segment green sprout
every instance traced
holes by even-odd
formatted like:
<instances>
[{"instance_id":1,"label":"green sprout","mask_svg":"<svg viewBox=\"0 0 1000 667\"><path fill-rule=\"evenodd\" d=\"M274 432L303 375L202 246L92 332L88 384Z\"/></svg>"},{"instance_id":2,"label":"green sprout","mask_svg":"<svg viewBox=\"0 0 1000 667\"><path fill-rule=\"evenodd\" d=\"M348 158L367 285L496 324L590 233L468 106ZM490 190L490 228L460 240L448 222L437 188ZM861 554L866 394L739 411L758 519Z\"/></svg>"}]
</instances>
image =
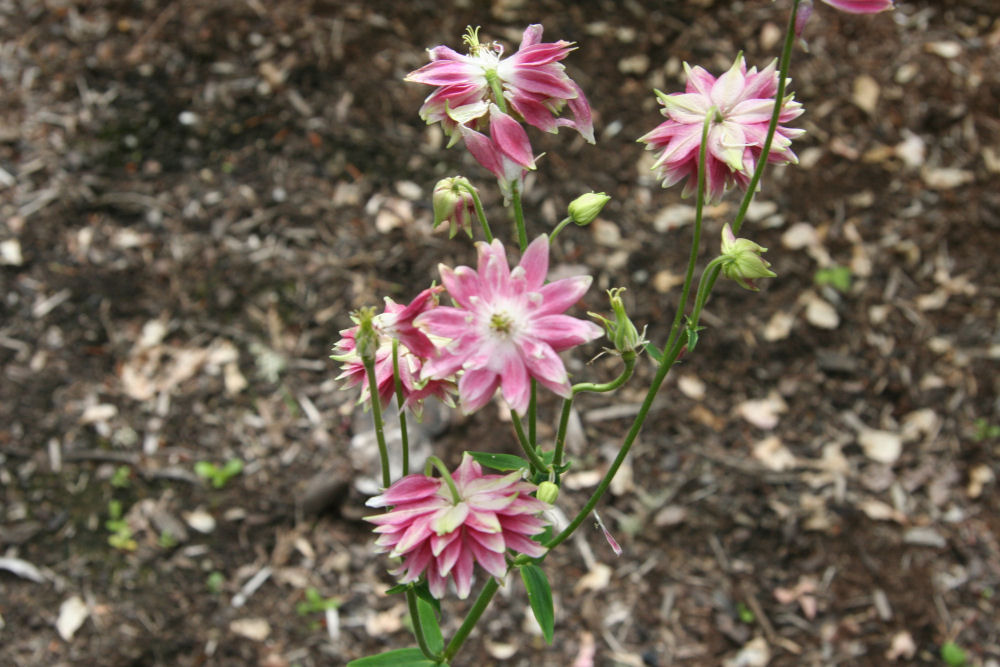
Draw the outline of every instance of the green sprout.
<instances>
[{"instance_id":1,"label":"green sprout","mask_svg":"<svg viewBox=\"0 0 1000 667\"><path fill-rule=\"evenodd\" d=\"M158 545L164 549L171 549L179 544L177 540L170 532L165 530L158 536Z\"/></svg>"},{"instance_id":2,"label":"green sprout","mask_svg":"<svg viewBox=\"0 0 1000 667\"><path fill-rule=\"evenodd\" d=\"M834 265L829 267L818 269L814 275L814 283L820 287L829 285L842 293L847 293L850 289L852 281L852 273L850 268L844 266Z\"/></svg>"},{"instance_id":3,"label":"green sprout","mask_svg":"<svg viewBox=\"0 0 1000 667\"><path fill-rule=\"evenodd\" d=\"M137 548L137 544L133 537L132 531L128 525L127 521L123 518L121 501L115 500L110 500L108 507L109 518L105 523L105 527L111 534L108 538L109 545L116 549L124 551L133 551Z\"/></svg>"},{"instance_id":4,"label":"green sprout","mask_svg":"<svg viewBox=\"0 0 1000 667\"><path fill-rule=\"evenodd\" d=\"M975 430L973 437L974 442L982 442L989 439L995 439L1000 437L1000 425L991 424L984 418L979 418L974 422Z\"/></svg>"},{"instance_id":5,"label":"green sprout","mask_svg":"<svg viewBox=\"0 0 1000 667\"><path fill-rule=\"evenodd\" d=\"M239 459L230 459L224 466L220 467L208 461L198 461L194 467L194 471L198 476L210 481L213 488L219 489L225 486L229 479L241 473L245 464Z\"/></svg>"},{"instance_id":6,"label":"green sprout","mask_svg":"<svg viewBox=\"0 0 1000 667\"><path fill-rule=\"evenodd\" d=\"M329 609L336 609L343 603L339 598L333 597L324 599L317 589L310 587L305 592L305 600L296 604L296 612L301 616L306 616L313 613L319 613L324 612Z\"/></svg>"},{"instance_id":7,"label":"green sprout","mask_svg":"<svg viewBox=\"0 0 1000 667\"><path fill-rule=\"evenodd\" d=\"M948 641L943 644L941 648L941 659L950 667L963 667L968 664L966 652L953 641Z\"/></svg>"},{"instance_id":8,"label":"green sprout","mask_svg":"<svg viewBox=\"0 0 1000 667\"><path fill-rule=\"evenodd\" d=\"M209 592L213 594L217 594L221 593L225 578L221 572L217 571L214 571L208 575L206 582L206 586Z\"/></svg>"},{"instance_id":9,"label":"green sprout","mask_svg":"<svg viewBox=\"0 0 1000 667\"><path fill-rule=\"evenodd\" d=\"M740 601L736 606L738 618L743 623L749 625L754 623L756 619L755 615L751 609L747 605Z\"/></svg>"},{"instance_id":10,"label":"green sprout","mask_svg":"<svg viewBox=\"0 0 1000 667\"><path fill-rule=\"evenodd\" d=\"M130 486L131 470L129 466L123 465L121 466L117 467L110 480L111 486L115 488L127 488Z\"/></svg>"}]
</instances>

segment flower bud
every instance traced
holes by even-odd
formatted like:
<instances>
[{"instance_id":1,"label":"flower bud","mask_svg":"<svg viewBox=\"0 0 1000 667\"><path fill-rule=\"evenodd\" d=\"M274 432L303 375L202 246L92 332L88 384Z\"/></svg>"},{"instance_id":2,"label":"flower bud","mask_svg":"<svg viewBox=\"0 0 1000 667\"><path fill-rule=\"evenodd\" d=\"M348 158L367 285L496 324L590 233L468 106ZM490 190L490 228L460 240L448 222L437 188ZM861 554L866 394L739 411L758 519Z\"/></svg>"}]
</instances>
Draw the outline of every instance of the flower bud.
<instances>
[{"instance_id":1,"label":"flower bud","mask_svg":"<svg viewBox=\"0 0 1000 667\"><path fill-rule=\"evenodd\" d=\"M552 482L548 481L543 481L538 486L536 493L536 497L543 502L550 504L554 503L558 497L560 489L559 486Z\"/></svg>"},{"instance_id":2,"label":"flower bud","mask_svg":"<svg viewBox=\"0 0 1000 667\"><path fill-rule=\"evenodd\" d=\"M595 220L611 197L603 193L598 193L591 192L578 197L569 204L568 209L568 216L572 219L574 223L580 226L586 226Z\"/></svg>"},{"instance_id":3,"label":"flower bud","mask_svg":"<svg viewBox=\"0 0 1000 667\"><path fill-rule=\"evenodd\" d=\"M355 337L356 351L364 364L374 363L379 344L378 335L374 327L375 308L371 307L357 309L352 315L352 319L359 325Z\"/></svg>"},{"instance_id":4,"label":"flower bud","mask_svg":"<svg viewBox=\"0 0 1000 667\"><path fill-rule=\"evenodd\" d=\"M628 316L623 302L620 295L626 289L622 287L608 290L609 299L614 316L613 321L595 313L588 313L593 317L599 320L605 328L608 338L618 353L634 352L639 354L648 342L644 337L643 333L639 332Z\"/></svg>"},{"instance_id":5,"label":"flower bud","mask_svg":"<svg viewBox=\"0 0 1000 667\"><path fill-rule=\"evenodd\" d=\"M434 217L433 225L435 229L443 222L447 221L450 225L449 238L454 237L458 229L462 229L471 239L472 235L472 220L475 215L475 209L474 198L467 188L472 187L468 180L463 177L453 177L440 180L435 186L432 195L432 200Z\"/></svg>"},{"instance_id":6,"label":"flower bud","mask_svg":"<svg viewBox=\"0 0 1000 667\"><path fill-rule=\"evenodd\" d=\"M735 237L728 223L723 227L722 234L721 256L722 260L722 271L726 277L736 281L741 287L755 291L759 289L754 283L754 279L766 277L776 277L776 274L769 269L770 263L763 259L760 255L768 249L746 239Z\"/></svg>"}]
</instances>

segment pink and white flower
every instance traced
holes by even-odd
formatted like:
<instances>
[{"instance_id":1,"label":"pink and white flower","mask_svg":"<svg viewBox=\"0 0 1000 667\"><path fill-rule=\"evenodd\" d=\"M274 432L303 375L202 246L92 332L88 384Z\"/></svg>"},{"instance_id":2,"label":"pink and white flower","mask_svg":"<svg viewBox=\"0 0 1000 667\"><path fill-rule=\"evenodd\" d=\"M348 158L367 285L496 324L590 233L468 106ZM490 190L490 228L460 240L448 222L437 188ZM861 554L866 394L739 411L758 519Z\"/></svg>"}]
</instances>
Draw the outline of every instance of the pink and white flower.
<instances>
[{"instance_id":1,"label":"pink and white flower","mask_svg":"<svg viewBox=\"0 0 1000 667\"><path fill-rule=\"evenodd\" d=\"M571 43L564 41L541 43L543 27L534 23L524 31L518 52L503 59L503 47L497 43L481 44L478 39L478 30L469 29L464 39L469 48L469 54L463 55L443 45L429 49L430 63L408 74L404 80L438 87L426 99L419 114L428 124L441 121L443 129L457 142L456 127L471 124L480 130L491 103L507 106L527 123L544 131L557 132L560 126L569 126L578 131L589 143L594 143L591 108L579 86L567 75L561 62L574 47ZM568 107L572 118L559 117L563 107Z\"/></svg>"},{"instance_id":2,"label":"pink and white flower","mask_svg":"<svg viewBox=\"0 0 1000 667\"><path fill-rule=\"evenodd\" d=\"M425 332L415 327L414 319L437 306L437 296L443 288L438 286L423 291L408 305L397 304L387 296L385 311L372 319L378 338L374 367L377 390L382 408L388 404L395 392L394 372L392 354L392 339L398 339L398 364L405 405L419 414L423 399L434 396L451 405L450 393L454 388L454 381L448 378L423 378L421 371L426 360L438 356L437 348ZM332 358L342 363L342 372L337 379L345 381L345 388L361 385L360 403L370 400L370 390L365 367L356 345L357 326L340 331L342 337L335 346Z\"/></svg>"},{"instance_id":3,"label":"pink and white flower","mask_svg":"<svg viewBox=\"0 0 1000 667\"><path fill-rule=\"evenodd\" d=\"M454 269L439 265L442 283L458 307L439 306L417 317L416 325L449 342L441 348L440 356L424 363L423 377L449 377L461 372L458 389L463 411L470 413L484 406L499 387L511 408L520 414L526 413L530 397L531 377L563 398L572 395L567 372L558 353L601 336L604 331L597 324L562 314L585 293L591 283L591 276L576 276L545 284L549 257L548 237L543 235L529 245L517 267L510 270L502 242L478 243L478 271L464 265Z\"/></svg>"},{"instance_id":4,"label":"pink and white flower","mask_svg":"<svg viewBox=\"0 0 1000 667\"><path fill-rule=\"evenodd\" d=\"M707 116L712 118L707 140L706 167L706 188L709 201L718 201L726 190L735 185L745 189L761 155L777 92L778 80L775 61L759 73L755 67L748 70L741 55L726 73L716 78L702 68L685 65L687 84L685 93L666 94L656 91L663 108L662 113L669 119L638 140L647 144L647 150L661 151L653 166L665 188L686 180L683 196L687 196L697 191L697 174L703 126ZM795 163L797 158L790 148L792 141L805 131L782 126L803 113L801 106L789 94L784 101L768 159L770 163Z\"/></svg>"},{"instance_id":5,"label":"pink and white flower","mask_svg":"<svg viewBox=\"0 0 1000 667\"><path fill-rule=\"evenodd\" d=\"M894 0L821 0L825 3L842 11L857 14L871 14L893 9L894 7Z\"/></svg>"},{"instance_id":6,"label":"pink and white flower","mask_svg":"<svg viewBox=\"0 0 1000 667\"><path fill-rule=\"evenodd\" d=\"M460 131L470 152L477 161L495 175L505 196L509 195L511 184L523 177L525 170L534 169L535 165L531 147L527 134L522 126L508 115L501 112L495 104L490 104L490 135L488 136L462 125Z\"/></svg>"},{"instance_id":7,"label":"pink and white flower","mask_svg":"<svg viewBox=\"0 0 1000 667\"><path fill-rule=\"evenodd\" d=\"M369 507L393 507L390 512L365 518L376 525L378 551L403 559L402 565L392 573L403 583L413 582L425 573L431 594L438 599L443 598L449 580L453 581L459 598L466 599L470 593L475 562L491 575L501 580L507 572L506 552L510 550L533 557L545 555L546 548L529 538L544 531L547 524L539 514L552 506L530 495L536 489L535 485L522 480L519 471L504 475L483 473L482 466L465 453L461 463L452 475L454 490L442 479L419 474L412 474L402 478L366 503Z\"/></svg>"}]
</instances>

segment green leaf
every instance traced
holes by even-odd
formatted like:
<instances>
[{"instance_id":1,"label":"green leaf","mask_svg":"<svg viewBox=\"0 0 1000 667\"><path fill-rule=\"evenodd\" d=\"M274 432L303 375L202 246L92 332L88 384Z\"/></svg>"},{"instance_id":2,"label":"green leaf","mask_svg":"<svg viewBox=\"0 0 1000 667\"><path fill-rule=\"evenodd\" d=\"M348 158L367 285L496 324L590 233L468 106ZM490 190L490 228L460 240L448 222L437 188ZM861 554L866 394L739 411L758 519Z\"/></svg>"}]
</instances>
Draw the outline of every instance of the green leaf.
<instances>
[{"instance_id":1,"label":"green leaf","mask_svg":"<svg viewBox=\"0 0 1000 667\"><path fill-rule=\"evenodd\" d=\"M967 657L965 651L954 642L949 641L942 645L941 650L941 657L949 667L964 667L967 663Z\"/></svg>"},{"instance_id":2,"label":"green leaf","mask_svg":"<svg viewBox=\"0 0 1000 667\"><path fill-rule=\"evenodd\" d=\"M528 595L530 605L547 643L552 644L554 632L554 610L550 584L543 570L538 566L530 564L520 566L521 575Z\"/></svg>"},{"instance_id":3,"label":"green leaf","mask_svg":"<svg viewBox=\"0 0 1000 667\"><path fill-rule=\"evenodd\" d=\"M438 664L426 658L418 647L394 650L348 662L348 667L432 667Z\"/></svg>"},{"instance_id":4,"label":"green leaf","mask_svg":"<svg viewBox=\"0 0 1000 667\"><path fill-rule=\"evenodd\" d=\"M405 592L410 586L410 584L398 584L385 591L385 595L390 595Z\"/></svg>"},{"instance_id":5,"label":"green leaf","mask_svg":"<svg viewBox=\"0 0 1000 667\"><path fill-rule=\"evenodd\" d=\"M437 618L434 606L429 603L422 598L417 597L417 606L421 627L429 649L432 653L439 654L444 650L444 642L442 633Z\"/></svg>"},{"instance_id":6,"label":"green leaf","mask_svg":"<svg viewBox=\"0 0 1000 667\"><path fill-rule=\"evenodd\" d=\"M663 355L662 351L654 345L651 344L646 346L645 350L647 354L656 364L660 364L662 359Z\"/></svg>"},{"instance_id":7,"label":"green leaf","mask_svg":"<svg viewBox=\"0 0 1000 667\"><path fill-rule=\"evenodd\" d=\"M814 276L814 283L818 286L823 286L828 285L843 293L847 293L850 289L852 281L852 273L849 267L835 265L817 270Z\"/></svg>"},{"instance_id":8,"label":"green leaf","mask_svg":"<svg viewBox=\"0 0 1000 667\"><path fill-rule=\"evenodd\" d=\"M440 602L430 593L428 585L425 580L415 584L406 584L406 586L412 586L414 591L419 598L431 605L437 614L441 614Z\"/></svg>"},{"instance_id":9,"label":"green leaf","mask_svg":"<svg viewBox=\"0 0 1000 667\"><path fill-rule=\"evenodd\" d=\"M197 461L194 466L194 471L197 476L204 478L214 478L218 473L217 467L209 461Z\"/></svg>"},{"instance_id":10,"label":"green leaf","mask_svg":"<svg viewBox=\"0 0 1000 667\"><path fill-rule=\"evenodd\" d=\"M475 460L483 466L493 469L505 472L529 468L531 464L526 460L518 456L507 454L501 454L485 452L468 452Z\"/></svg>"}]
</instances>

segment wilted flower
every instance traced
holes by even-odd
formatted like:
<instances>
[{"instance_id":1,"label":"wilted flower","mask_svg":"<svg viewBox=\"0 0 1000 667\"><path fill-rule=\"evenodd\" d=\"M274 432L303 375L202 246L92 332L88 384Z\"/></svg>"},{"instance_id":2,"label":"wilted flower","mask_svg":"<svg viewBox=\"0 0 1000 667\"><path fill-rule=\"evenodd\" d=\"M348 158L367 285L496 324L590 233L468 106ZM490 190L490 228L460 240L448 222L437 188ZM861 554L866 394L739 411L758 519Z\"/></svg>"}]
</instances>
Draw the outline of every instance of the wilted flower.
<instances>
[{"instance_id":1,"label":"wilted flower","mask_svg":"<svg viewBox=\"0 0 1000 667\"><path fill-rule=\"evenodd\" d=\"M723 226L721 247L722 271L725 276L737 282L740 286L757 292L758 288L754 283L755 279L765 277L776 277L776 274L769 269L770 265L761 255L767 249L747 239L735 237L728 223Z\"/></svg>"},{"instance_id":2,"label":"wilted flower","mask_svg":"<svg viewBox=\"0 0 1000 667\"><path fill-rule=\"evenodd\" d=\"M606 331L607 337L614 347L614 351L620 354L628 352L637 354L642 352L649 343L645 338L645 327L641 334L630 319L626 311L621 295L625 288L621 287L608 290L609 301L615 317L611 320L596 313L588 313L591 317L600 320Z\"/></svg>"},{"instance_id":3,"label":"wilted flower","mask_svg":"<svg viewBox=\"0 0 1000 667\"><path fill-rule=\"evenodd\" d=\"M573 47L571 43L564 41L541 43L543 27L534 23L524 31L518 51L509 57L503 58L503 47L496 43L480 44L477 30L469 28L463 40L470 51L466 56L442 45L429 50L430 63L408 74L404 80L438 86L420 108L420 116L428 123L440 122L454 143L459 138L455 131L458 126L470 124L481 130L491 103L509 103L511 110L529 124L545 131L554 132L561 126L574 127L589 143L594 143L591 109L581 89L566 75L561 62ZM563 106L568 106L573 118L558 118Z\"/></svg>"},{"instance_id":4,"label":"wilted flower","mask_svg":"<svg viewBox=\"0 0 1000 667\"><path fill-rule=\"evenodd\" d=\"M462 125L460 131L470 152L481 165L491 171L497 178L505 197L509 194L511 184L520 180L526 170L535 168L534 158L527 134L522 126L508 115L499 110L495 104L490 104L490 136L486 135Z\"/></svg>"},{"instance_id":5,"label":"wilted flower","mask_svg":"<svg viewBox=\"0 0 1000 667\"><path fill-rule=\"evenodd\" d=\"M647 150L661 151L653 166L666 188L686 179L683 195L687 196L697 191L697 174L703 125L707 117L712 118L707 138L706 167L706 187L708 200L715 203L733 184L745 189L761 155L777 92L778 80L775 61L759 73L755 67L748 70L741 55L729 70L717 79L702 68L685 65L687 76L686 92L672 94L656 93L664 107L662 113L669 119L638 140L647 144ZM801 106L790 94L784 100L768 158L771 163L798 162L790 148L791 142L805 131L781 126L802 114Z\"/></svg>"},{"instance_id":6,"label":"wilted flower","mask_svg":"<svg viewBox=\"0 0 1000 667\"><path fill-rule=\"evenodd\" d=\"M582 195L573 200L568 207L568 214L575 224L582 226L588 225L595 220L611 197L603 193L597 193L591 192Z\"/></svg>"},{"instance_id":7,"label":"wilted flower","mask_svg":"<svg viewBox=\"0 0 1000 667\"><path fill-rule=\"evenodd\" d=\"M541 236L528 246L518 266L510 270L502 242L478 243L478 271L466 266L452 269L443 265L439 267L443 284L458 307L439 306L420 315L415 323L435 336L451 341L441 349L440 356L424 364L423 377L446 377L464 371L457 384L463 411L473 412L487 403L499 386L510 407L522 415L528 409L531 377L564 398L572 395L567 372L557 353L601 336L603 330L594 323L561 314L585 293L591 282L591 276L577 276L544 284L548 270L549 245L547 236Z\"/></svg>"},{"instance_id":8,"label":"wilted flower","mask_svg":"<svg viewBox=\"0 0 1000 667\"><path fill-rule=\"evenodd\" d=\"M824 3L843 11L856 14L871 14L889 10L894 8L894 0L822 0Z\"/></svg>"},{"instance_id":9,"label":"wilted flower","mask_svg":"<svg viewBox=\"0 0 1000 667\"><path fill-rule=\"evenodd\" d=\"M342 364L342 373L336 378L345 380L346 388L361 384L360 402L370 401L370 391L362 351L373 350L375 378L381 406L386 406L395 392L392 352L392 339L398 340L398 366L406 406L419 412L422 401L429 396L436 396L450 405L454 384L450 379L442 377L425 379L421 377L422 364L428 359L437 356L437 349L426 333L414 327L414 318L436 306L438 293L444 289L439 286L424 290L408 305L404 306L387 297L385 312L374 316L368 311L359 311L360 315L352 316L358 326L340 331L342 337L335 346L332 358Z\"/></svg>"},{"instance_id":10,"label":"wilted flower","mask_svg":"<svg viewBox=\"0 0 1000 667\"><path fill-rule=\"evenodd\" d=\"M544 531L547 523L538 515L551 506L530 495L537 487L521 479L520 471L505 475L484 474L481 466L466 453L461 463L452 476L454 488L444 480L419 474L405 476L366 503L369 507L393 507L390 512L365 518L376 525L375 532L381 534L376 543L378 550L403 559L403 564L392 573L403 583L413 582L425 573L431 594L438 599L443 598L449 578L453 581L459 597L465 599L471 591L473 566L476 562L491 575L499 579L505 576L507 569L506 554L508 549L533 557L543 556L546 548L529 538Z\"/></svg>"},{"instance_id":11,"label":"wilted flower","mask_svg":"<svg viewBox=\"0 0 1000 667\"><path fill-rule=\"evenodd\" d=\"M459 228L472 238L472 219L476 215L473 195L468 189L472 187L468 180L462 177L452 177L439 180L433 189L432 200L434 217L432 225L435 229L444 222L448 222L450 226L449 238L454 237Z\"/></svg>"}]
</instances>

